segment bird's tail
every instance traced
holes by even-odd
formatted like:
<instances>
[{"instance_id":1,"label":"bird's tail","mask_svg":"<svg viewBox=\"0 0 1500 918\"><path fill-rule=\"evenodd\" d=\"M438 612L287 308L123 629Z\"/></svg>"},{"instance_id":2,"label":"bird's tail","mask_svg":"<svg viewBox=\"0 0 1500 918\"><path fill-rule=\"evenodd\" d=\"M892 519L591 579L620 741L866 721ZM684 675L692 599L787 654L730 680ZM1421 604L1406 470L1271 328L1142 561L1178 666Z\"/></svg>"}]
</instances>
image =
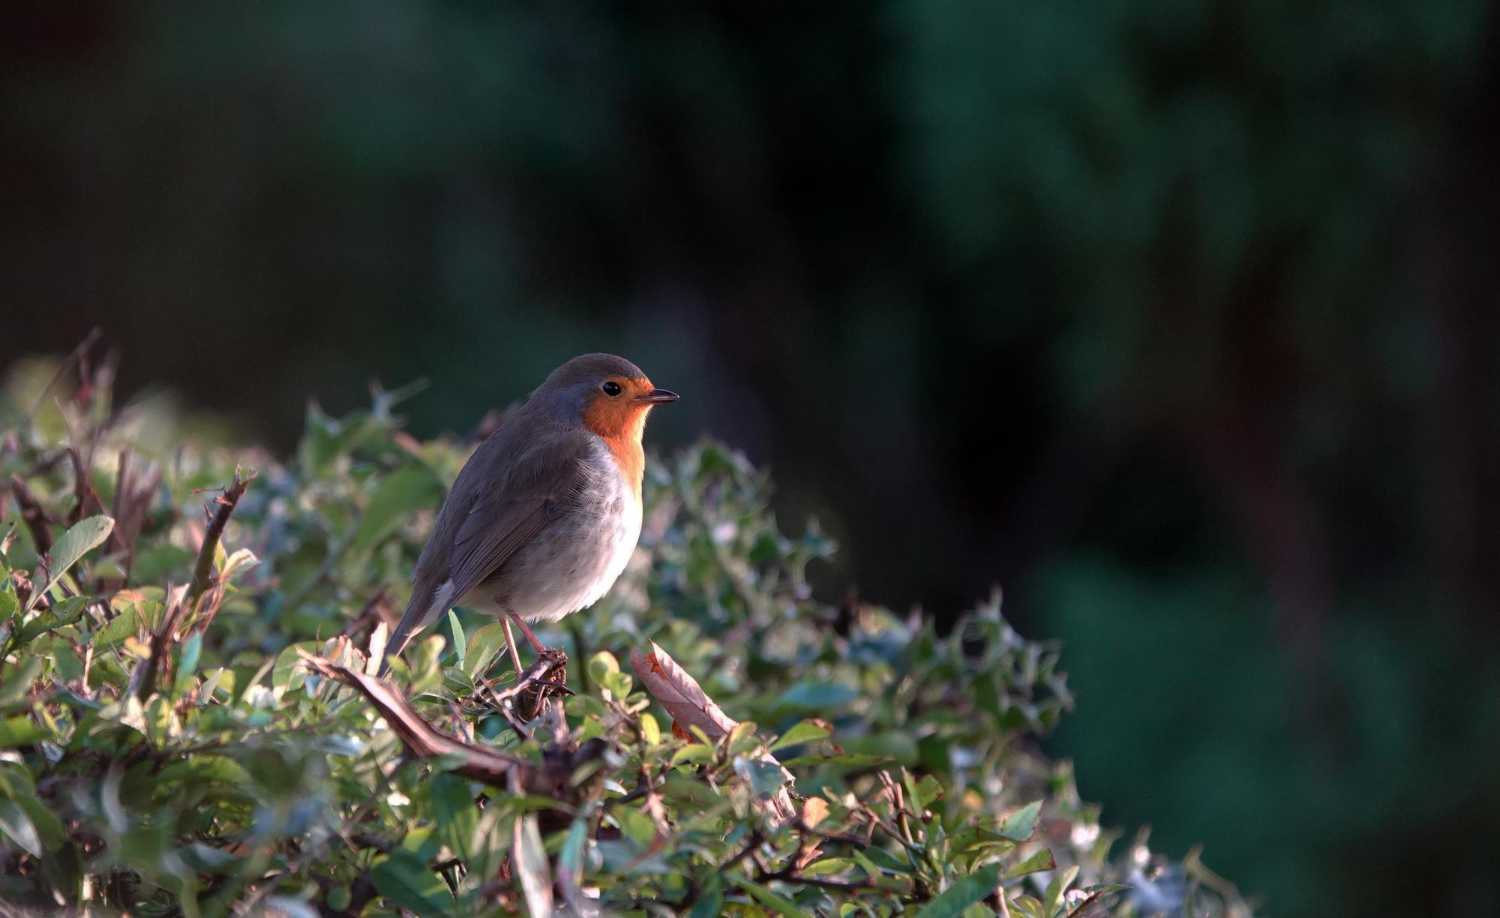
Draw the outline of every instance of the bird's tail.
<instances>
[{"instance_id":1,"label":"bird's tail","mask_svg":"<svg viewBox=\"0 0 1500 918\"><path fill-rule=\"evenodd\" d=\"M388 672L392 658L399 655L412 638L439 617L446 609L446 590L439 589L436 596L423 595L424 591L415 591L401 620L388 638L378 675L383 678Z\"/></svg>"}]
</instances>

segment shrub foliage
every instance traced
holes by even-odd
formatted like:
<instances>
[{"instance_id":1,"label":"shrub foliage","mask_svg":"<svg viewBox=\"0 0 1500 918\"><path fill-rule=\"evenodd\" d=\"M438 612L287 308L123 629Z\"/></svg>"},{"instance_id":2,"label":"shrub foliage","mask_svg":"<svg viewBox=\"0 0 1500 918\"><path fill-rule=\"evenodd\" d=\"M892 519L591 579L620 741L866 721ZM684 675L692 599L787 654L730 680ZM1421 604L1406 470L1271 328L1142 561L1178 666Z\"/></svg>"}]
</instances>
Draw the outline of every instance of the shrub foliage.
<instances>
[{"instance_id":1,"label":"shrub foliage","mask_svg":"<svg viewBox=\"0 0 1500 918\"><path fill-rule=\"evenodd\" d=\"M417 749L367 694L328 675L366 672L369 651L404 605L407 577L446 484L462 465L468 443L414 441L392 411L405 393L374 392L372 408L335 420L310 407L302 444L285 464L255 450L230 450L151 399L117 410L103 374L88 372L73 390L20 373L1 402L0 481L7 489L0 529L0 900L22 909L115 910L143 915L561 914L1043 916L1249 913L1235 892L1191 857L1175 864L1100 827L1097 808L1079 801L1068 763L1047 760L1034 742L1071 704L1055 646L1020 638L989 599L942 636L920 618L853 602L830 606L812 596L804 571L834 549L815 528L787 536L767 512L768 481L735 452L709 442L650 464L641 550L608 597L542 635L568 652L567 697L524 719L499 626L460 611L411 646L390 687L445 747ZM675 719L642 681L641 659L683 669L725 713L719 732Z\"/></svg>"}]
</instances>

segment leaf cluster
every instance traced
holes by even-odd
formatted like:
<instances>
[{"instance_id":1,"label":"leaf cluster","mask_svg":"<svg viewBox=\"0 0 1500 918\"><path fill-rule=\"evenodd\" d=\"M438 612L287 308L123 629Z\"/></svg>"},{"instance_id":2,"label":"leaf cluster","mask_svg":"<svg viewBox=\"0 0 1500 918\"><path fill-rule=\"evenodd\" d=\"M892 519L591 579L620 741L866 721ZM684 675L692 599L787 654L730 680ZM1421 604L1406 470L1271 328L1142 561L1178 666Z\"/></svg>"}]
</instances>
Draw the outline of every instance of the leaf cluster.
<instances>
[{"instance_id":1,"label":"leaf cluster","mask_svg":"<svg viewBox=\"0 0 1500 918\"><path fill-rule=\"evenodd\" d=\"M1068 763L1049 760L1035 742L1072 704L1055 645L1025 640L1005 621L996 595L939 635L930 622L852 601L831 606L813 596L804 573L835 548L815 527L788 536L768 511L769 482L738 453L709 442L650 464L641 550L611 595L543 636L568 652L568 697L527 719L505 691L513 679L499 626L461 611L412 646L393 671L393 691L437 740L419 747L351 681L373 673L385 630L404 605L406 580L438 502L471 445L409 438L393 410L407 393L374 391L372 408L336 419L310 408L303 441L290 461L161 433L176 417L109 405L107 387L86 387L32 410L12 391L0 405L0 479L10 484L0 539L0 900L34 908L108 907L144 916L458 914L1075 916L1168 914L1249 915L1245 902L1194 858L1175 864L1100 827L1098 809L1079 800ZM681 671L697 693L662 702L662 679ZM682 712L712 701L722 710L700 723ZM465 751L477 748L493 766L477 770Z\"/></svg>"}]
</instances>

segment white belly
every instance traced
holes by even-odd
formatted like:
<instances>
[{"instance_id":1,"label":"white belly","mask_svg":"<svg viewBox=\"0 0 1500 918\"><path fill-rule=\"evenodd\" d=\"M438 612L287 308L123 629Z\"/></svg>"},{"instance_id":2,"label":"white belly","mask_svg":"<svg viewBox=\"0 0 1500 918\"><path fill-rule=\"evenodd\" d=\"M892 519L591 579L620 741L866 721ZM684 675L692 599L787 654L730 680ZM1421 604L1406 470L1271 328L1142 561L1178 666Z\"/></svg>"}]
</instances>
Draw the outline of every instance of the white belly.
<instances>
[{"instance_id":1,"label":"white belly","mask_svg":"<svg viewBox=\"0 0 1500 918\"><path fill-rule=\"evenodd\" d=\"M601 440L577 505L564 516L548 524L538 537L511 557L497 573L454 604L496 613L508 609L526 620L553 620L593 604L609 590L626 566L636 546L641 528L641 506Z\"/></svg>"}]
</instances>

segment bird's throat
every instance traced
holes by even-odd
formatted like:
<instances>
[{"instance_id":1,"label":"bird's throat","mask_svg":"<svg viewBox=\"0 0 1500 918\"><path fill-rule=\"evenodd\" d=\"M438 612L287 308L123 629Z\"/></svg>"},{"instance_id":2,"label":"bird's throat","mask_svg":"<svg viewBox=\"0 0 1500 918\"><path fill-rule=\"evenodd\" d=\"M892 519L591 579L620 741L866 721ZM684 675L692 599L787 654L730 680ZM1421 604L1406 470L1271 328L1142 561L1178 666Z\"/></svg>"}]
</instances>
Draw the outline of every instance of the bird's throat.
<instances>
[{"instance_id":1,"label":"bird's throat","mask_svg":"<svg viewBox=\"0 0 1500 918\"><path fill-rule=\"evenodd\" d=\"M641 493L644 468L644 455L642 440L648 408L605 403L585 412L585 426L603 441L615 459L624 478L638 499Z\"/></svg>"},{"instance_id":2,"label":"bird's throat","mask_svg":"<svg viewBox=\"0 0 1500 918\"><path fill-rule=\"evenodd\" d=\"M644 469L644 453L640 436L623 433L612 437L601 434L601 438L614 457L624 478L637 498L640 499Z\"/></svg>"}]
</instances>

